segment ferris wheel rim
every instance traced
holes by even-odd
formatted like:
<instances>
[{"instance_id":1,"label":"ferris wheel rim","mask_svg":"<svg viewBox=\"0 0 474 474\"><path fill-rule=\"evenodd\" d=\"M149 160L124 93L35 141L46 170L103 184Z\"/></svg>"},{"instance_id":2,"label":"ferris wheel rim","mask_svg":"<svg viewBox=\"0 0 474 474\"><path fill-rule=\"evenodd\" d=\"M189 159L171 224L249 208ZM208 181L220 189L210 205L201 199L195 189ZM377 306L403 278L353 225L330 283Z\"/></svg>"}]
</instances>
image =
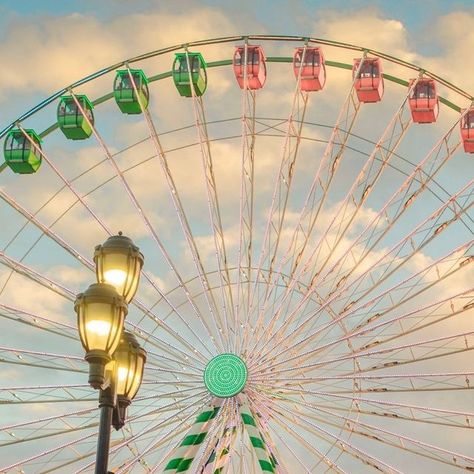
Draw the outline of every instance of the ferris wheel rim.
<instances>
[{"instance_id":1,"label":"ferris wheel rim","mask_svg":"<svg viewBox=\"0 0 474 474\"><path fill-rule=\"evenodd\" d=\"M10 123L0 131L0 139L4 138L8 132L24 120L65 94L78 87L115 70L121 67L126 67L130 64L161 55L193 47L227 43L231 42L251 40L300 42L307 44L324 45L356 51L366 54L370 54L400 65L434 79L462 97L474 103L474 96L427 69L421 67L409 62L376 50L352 44L325 39L306 36L276 35L240 35L242 36L220 37L178 44L143 54L127 59L104 68L74 82L68 86L54 93ZM108 94L91 102L95 105L112 98L112 94ZM162 79L171 76L171 72L166 72L158 78ZM215 65L223 65L218 63L223 61L217 61ZM230 64L226 59L224 64Z\"/></svg>"}]
</instances>

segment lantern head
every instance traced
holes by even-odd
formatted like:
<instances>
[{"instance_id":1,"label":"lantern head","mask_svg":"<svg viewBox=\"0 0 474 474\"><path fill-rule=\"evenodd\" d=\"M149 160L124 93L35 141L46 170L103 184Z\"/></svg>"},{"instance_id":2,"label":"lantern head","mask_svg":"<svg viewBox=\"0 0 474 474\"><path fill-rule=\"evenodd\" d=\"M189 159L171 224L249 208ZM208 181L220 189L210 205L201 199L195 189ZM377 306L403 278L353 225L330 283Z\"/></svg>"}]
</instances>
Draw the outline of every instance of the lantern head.
<instances>
[{"instance_id":1,"label":"lantern head","mask_svg":"<svg viewBox=\"0 0 474 474\"><path fill-rule=\"evenodd\" d=\"M89 383L95 388L103 388L105 383L105 365L110 362L119 344L121 335L123 331L124 320L128 311L125 301L117 292L113 286L103 283L91 284L86 291L78 295L75 302L75 310L77 315L80 340L86 352L85 358L90 364Z\"/></svg>"},{"instance_id":2,"label":"lantern head","mask_svg":"<svg viewBox=\"0 0 474 474\"><path fill-rule=\"evenodd\" d=\"M106 283L114 286L119 294L124 298L126 303L129 303L133 298L138 288L140 274L144 261L144 257L140 252L138 247L134 245L131 239L123 235L120 231L118 235L109 237L104 244L99 245L95 248L94 259L96 266L96 274L98 283Z\"/></svg>"}]
</instances>

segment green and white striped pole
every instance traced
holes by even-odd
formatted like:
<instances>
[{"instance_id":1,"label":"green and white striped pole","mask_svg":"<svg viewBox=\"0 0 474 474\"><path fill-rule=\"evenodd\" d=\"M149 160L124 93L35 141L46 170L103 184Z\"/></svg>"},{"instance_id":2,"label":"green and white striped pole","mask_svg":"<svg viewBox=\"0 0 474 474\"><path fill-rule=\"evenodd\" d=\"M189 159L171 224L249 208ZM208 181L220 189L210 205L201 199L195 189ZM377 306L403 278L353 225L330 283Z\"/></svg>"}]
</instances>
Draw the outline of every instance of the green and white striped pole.
<instances>
[{"instance_id":1,"label":"green and white striped pole","mask_svg":"<svg viewBox=\"0 0 474 474\"><path fill-rule=\"evenodd\" d=\"M258 428L256 420L247 403L243 403L240 407L240 414L244 425L249 435L251 443L255 451L260 467L264 473L267 472L275 473L275 462L273 456L269 454L264 440Z\"/></svg>"},{"instance_id":2,"label":"green and white striped pole","mask_svg":"<svg viewBox=\"0 0 474 474\"><path fill-rule=\"evenodd\" d=\"M171 474L187 472L191 465L200 447L204 441L208 432L209 426L211 422L218 414L220 407L215 404L211 404L201 413L197 417L194 423L178 447L173 454L173 456L164 469L163 474Z\"/></svg>"},{"instance_id":3,"label":"green and white striped pole","mask_svg":"<svg viewBox=\"0 0 474 474\"><path fill-rule=\"evenodd\" d=\"M231 428L226 428L224 432L223 437L216 445L204 467L201 474L221 474L230 458L231 446L236 434L236 428L235 426Z\"/></svg>"}]
</instances>

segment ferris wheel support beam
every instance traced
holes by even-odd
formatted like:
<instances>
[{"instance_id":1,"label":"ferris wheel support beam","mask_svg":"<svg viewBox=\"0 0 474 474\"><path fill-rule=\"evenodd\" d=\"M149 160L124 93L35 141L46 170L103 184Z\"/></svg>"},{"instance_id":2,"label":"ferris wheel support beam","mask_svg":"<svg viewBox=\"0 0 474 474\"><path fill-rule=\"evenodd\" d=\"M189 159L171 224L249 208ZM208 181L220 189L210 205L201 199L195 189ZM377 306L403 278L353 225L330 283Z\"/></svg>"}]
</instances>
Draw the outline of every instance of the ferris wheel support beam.
<instances>
[{"instance_id":1,"label":"ferris wheel support beam","mask_svg":"<svg viewBox=\"0 0 474 474\"><path fill-rule=\"evenodd\" d=\"M278 271L278 275L289 260L289 255L293 248L293 253L303 254L317 219L327 196L327 192L345 150L347 142L358 115L360 104L356 96L355 81L364 61L362 60L359 65L348 93L344 101L317 170L309 191L307 195L291 240L285 253L281 259ZM262 323L251 352L254 351L262 338L266 344L273 331L276 316L274 315L266 325L264 332ZM259 312L258 321L262 321L267 308L270 297L277 283L277 279L270 278L267 283L268 287L265 292L265 299ZM303 242L297 251L298 239L300 233L304 236ZM304 219L309 216L309 225L304 229ZM292 269L291 275L299 261L298 256ZM292 291L285 291L286 298ZM322 179L322 174L327 175Z\"/></svg>"},{"instance_id":2,"label":"ferris wheel support beam","mask_svg":"<svg viewBox=\"0 0 474 474\"><path fill-rule=\"evenodd\" d=\"M202 474L214 474L214 472L223 472L228 464L229 463L231 450L234 443L237 430L235 426L225 428L222 436L217 444L200 472Z\"/></svg>"},{"instance_id":3,"label":"ferris wheel support beam","mask_svg":"<svg viewBox=\"0 0 474 474\"><path fill-rule=\"evenodd\" d=\"M168 431L168 432L161 436L158 440L154 440L131 460L126 463L120 467L120 469L116 471L116 474L123 474L127 472L132 466L146 455L150 453L158 447L165 441L172 431ZM197 414L202 413L202 404L197 410L193 410L190 415L187 415L177 426L181 426L188 422L189 418L190 419ZM169 453L162 458L161 462L154 467L152 472L155 472L162 463L169 457ZM201 401L206 400L206 405L209 398L208 393ZM179 462L175 469L168 470L169 473L175 472L179 465ZM197 402L190 406L193 408L198 402ZM173 454L175 451L177 447L173 447ZM195 423L191 424L191 430L194 424ZM191 407L189 406L184 409L188 409ZM166 469L162 472L166 472ZM182 458L180 458L181 463Z\"/></svg>"},{"instance_id":4,"label":"ferris wheel support beam","mask_svg":"<svg viewBox=\"0 0 474 474\"><path fill-rule=\"evenodd\" d=\"M220 407L211 402L197 417L192 426L188 431L183 439L173 452L172 458L167 463L164 469L163 473L172 474L179 472L185 472L189 470L199 449L207 436L209 429L214 419L218 414Z\"/></svg>"},{"instance_id":5,"label":"ferris wheel support beam","mask_svg":"<svg viewBox=\"0 0 474 474\"><path fill-rule=\"evenodd\" d=\"M143 115L157 156L164 176L166 180L171 198L182 230L192 256L195 267L198 273L204 296L211 315L211 320L216 322L220 316L203 264L179 195L178 191L171 173L169 167L165 152L161 144L151 113L144 106L140 97L135 80L128 65L127 66L128 75L141 109ZM178 278L180 284L183 288L191 305L208 333L213 343L217 346L216 338L213 335L211 330L199 309L189 296L189 292L184 281L177 273L177 269L173 266L173 270ZM221 345L219 349L223 349L224 343L222 334L216 326L218 337ZM166 249L160 245L161 250L166 252ZM170 261L170 255L164 257ZM151 231L151 224L147 225Z\"/></svg>"},{"instance_id":6,"label":"ferris wheel support beam","mask_svg":"<svg viewBox=\"0 0 474 474\"><path fill-rule=\"evenodd\" d=\"M247 401L246 400L240 405L239 410L243 425L247 431L251 444L253 447L257 457L260 468L263 472L275 472L275 461L268 451L268 448L258 423L257 419L253 413Z\"/></svg>"},{"instance_id":7,"label":"ferris wheel support beam","mask_svg":"<svg viewBox=\"0 0 474 474\"><path fill-rule=\"evenodd\" d=\"M215 450L219 448L226 439L225 433L228 427L232 424L231 420L233 415L232 411L234 408L232 403L232 399L226 399L222 401L221 408L216 418L212 424L209 430L200 453L195 458L192 466L193 472L197 472L203 474L207 463ZM227 442L231 441L230 440L229 436L227 436Z\"/></svg>"},{"instance_id":8,"label":"ferris wheel support beam","mask_svg":"<svg viewBox=\"0 0 474 474\"><path fill-rule=\"evenodd\" d=\"M214 339L207 326L197 305L190 297L190 293L186 286L184 281L178 271L164 245L143 209L134 193L117 164L104 141L87 115L83 107L72 90L69 90L73 98L76 106L83 116L85 120L91 129L97 141L101 147L108 161L111 165L124 188L132 204L136 209L149 233L157 245L173 273L178 283L184 290L188 300L196 315L207 331L214 343ZM204 349L212 356L212 352L199 335L194 332L193 333L200 342ZM191 331L193 331L185 320L183 321Z\"/></svg>"}]
</instances>

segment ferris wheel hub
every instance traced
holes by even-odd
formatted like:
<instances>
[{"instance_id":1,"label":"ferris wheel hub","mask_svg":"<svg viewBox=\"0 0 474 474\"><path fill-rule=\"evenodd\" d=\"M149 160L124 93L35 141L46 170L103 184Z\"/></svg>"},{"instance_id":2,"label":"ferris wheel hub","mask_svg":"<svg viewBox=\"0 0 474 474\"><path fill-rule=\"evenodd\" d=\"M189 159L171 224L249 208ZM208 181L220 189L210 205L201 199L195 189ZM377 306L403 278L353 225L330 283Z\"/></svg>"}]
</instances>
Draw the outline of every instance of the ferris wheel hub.
<instances>
[{"instance_id":1,"label":"ferris wheel hub","mask_svg":"<svg viewBox=\"0 0 474 474\"><path fill-rule=\"evenodd\" d=\"M236 355L229 353L222 353L210 360L207 365L204 372L204 382L208 390L215 396L221 398L228 398L236 395L242 391L246 385L248 373L246 365L242 359Z\"/></svg>"}]
</instances>

